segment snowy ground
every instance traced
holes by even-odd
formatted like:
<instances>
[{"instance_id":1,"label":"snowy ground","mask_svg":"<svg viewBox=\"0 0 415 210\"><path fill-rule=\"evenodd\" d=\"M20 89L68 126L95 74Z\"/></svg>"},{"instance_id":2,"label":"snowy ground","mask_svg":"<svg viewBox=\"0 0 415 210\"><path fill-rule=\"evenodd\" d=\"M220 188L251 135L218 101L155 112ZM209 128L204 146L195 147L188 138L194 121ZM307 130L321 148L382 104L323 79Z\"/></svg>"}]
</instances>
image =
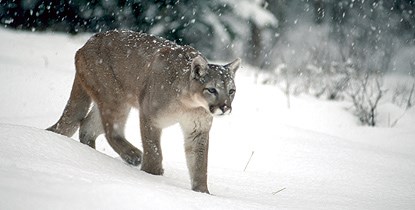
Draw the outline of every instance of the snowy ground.
<instances>
[{"instance_id":1,"label":"snowy ground","mask_svg":"<svg viewBox=\"0 0 415 210\"><path fill-rule=\"evenodd\" d=\"M184 157L182 135L176 125L163 132L162 142L165 176L152 176L122 162L106 143L103 137L99 138L97 151L79 143L75 135L72 139L43 131L58 119L68 98L74 74L73 56L75 51L86 41L89 35L75 36L47 33L14 32L0 29L0 181L0 209L415 209L415 108L406 112L391 104L385 103L380 106L380 127L375 128L361 127L347 110L350 105L344 102L329 102L303 96L291 99L292 109L287 109L284 95L275 86L255 85L249 67L244 67L238 72L237 83L238 90L232 115L216 119L212 128L209 158L209 185L212 196L191 191ZM133 144L140 146L137 113L133 111L128 122L127 136ZM386 122L400 118L395 127L390 128ZM245 166L253 151L252 159L245 171Z\"/></svg>"}]
</instances>

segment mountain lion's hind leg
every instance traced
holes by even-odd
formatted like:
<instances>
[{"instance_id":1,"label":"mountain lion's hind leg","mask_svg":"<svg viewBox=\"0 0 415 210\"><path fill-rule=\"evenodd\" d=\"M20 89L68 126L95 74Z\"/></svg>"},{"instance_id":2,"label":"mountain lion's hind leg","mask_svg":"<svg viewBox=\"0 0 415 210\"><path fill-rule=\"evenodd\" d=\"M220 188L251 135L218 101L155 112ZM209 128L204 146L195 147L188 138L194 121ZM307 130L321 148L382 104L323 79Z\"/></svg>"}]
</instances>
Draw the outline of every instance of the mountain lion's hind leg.
<instances>
[{"instance_id":1,"label":"mountain lion's hind leg","mask_svg":"<svg viewBox=\"0 0 415 210\"><path fill-rule=\"evenodd\" d=\"M97 105L93 103L91 110L86 117L82 120L80 125L79 136L80 142L85 144L95 149L95 142L97 137L102 134L105 133L104 128L103 128L99 110Z\"/></svg>"},{"instance_id":2,"label":"mountain lion's hind leg","mask_svg":"<svg viewBox=\"0 0 415 210\"><path fill-rule=\"evenodd\" d=\"M117 152L123 160L132 165L136 166L140 164L142 159L142 152L130 143L125 139L124 130L125 124L131 107L126 104L106 104L104 103L99 105L99 108L103 125L108 142L115 152Z\"/></svg>"}]
</instances>

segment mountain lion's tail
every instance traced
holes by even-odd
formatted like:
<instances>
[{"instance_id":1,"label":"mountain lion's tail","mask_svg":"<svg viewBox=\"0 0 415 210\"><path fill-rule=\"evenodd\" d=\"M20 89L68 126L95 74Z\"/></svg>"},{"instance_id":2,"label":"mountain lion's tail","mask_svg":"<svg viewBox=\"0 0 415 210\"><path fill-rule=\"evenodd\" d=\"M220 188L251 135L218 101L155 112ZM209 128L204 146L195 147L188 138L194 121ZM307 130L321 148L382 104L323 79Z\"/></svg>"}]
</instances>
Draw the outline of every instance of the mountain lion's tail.
<instances>
[{"instance_id":1,"label":"mountain lion's tail","mask_svg":"<svg viewBox=\"0 0 415 210\"><path fill-rule=\"evenodd\" d=\"M57 123L47 129L47 130L64 135L70 137L76 132L79 127L81 122L86 116L89 110L92 101L90 96L87 93L81 84L80 77L76 74L71 93L70 97L64 110L62 115Z\"/></svg>"}]
</instances>

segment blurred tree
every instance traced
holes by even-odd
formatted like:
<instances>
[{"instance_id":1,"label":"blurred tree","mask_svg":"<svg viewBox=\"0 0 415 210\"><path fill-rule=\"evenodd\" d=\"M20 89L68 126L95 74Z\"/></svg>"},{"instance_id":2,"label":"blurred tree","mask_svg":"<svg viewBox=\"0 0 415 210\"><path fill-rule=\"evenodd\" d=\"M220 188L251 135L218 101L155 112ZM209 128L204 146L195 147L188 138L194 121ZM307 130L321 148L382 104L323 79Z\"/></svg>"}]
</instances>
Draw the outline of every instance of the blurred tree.
<instances>
[{"instance_id":1,"label":"blurred tree","mask_svg":"<svg viewBox=\"0 0 415 210\"><path fill-rule=\"evenodd\" d=\"M111 29L120 28L142 31L162 36L168 39L174 40L180 44L189 44L203 52L210 59L227 59L231 57L240 56L254 65L260 65L260 59L263 55L263 43L268 36L264 36L265 31L272 31L277 25L277 19L265 8L267 3L263 0L222 0L208 1L186 0L158 0L154 1L134 0L94 0L90 1L84 0L0 0L0 23L7 27L20 29L39 30L50 30L74 33L83 32L97 32Z\"/></svg>"},{"instance_id":2,"label":"blurred tree","mask_svg":"<svg viewBox=\"0 0 415 210\"><path fill-rule=\"evenodd\" d=\"M272 55L278 50L273 46L288 32L294 28L303 25L327 25L331 28L330 39L336 41L343 50L351 49L351 45L366 49L368 54L375 54L372 63L378 62L382 69L387 69L390 58L400 43L406 44L415 44L415 0L254 0L216 0L208 1L186 0L157 0L153 1L133 0L0 0L0 24L12 28L34 30L53 30L73 33L82 32L95 32L118 28L123 28L157 34L176 41L181 44L189 44L200 50L210 59L226 59L236 56L240 56L253 65L270 69L274 66L278 65Z\"/></svg>"}]
</instances>

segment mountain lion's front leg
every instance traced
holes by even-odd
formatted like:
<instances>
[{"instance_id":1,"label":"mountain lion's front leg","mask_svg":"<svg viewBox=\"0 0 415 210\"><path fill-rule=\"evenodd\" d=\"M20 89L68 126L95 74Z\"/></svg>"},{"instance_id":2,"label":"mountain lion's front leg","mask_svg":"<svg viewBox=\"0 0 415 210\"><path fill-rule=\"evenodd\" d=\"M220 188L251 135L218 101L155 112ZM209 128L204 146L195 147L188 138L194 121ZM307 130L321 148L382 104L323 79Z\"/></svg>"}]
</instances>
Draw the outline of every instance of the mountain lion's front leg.
<instances>
[{"instance_id":1,"label":"mountain lion's front leg","mask_svg":"<svg viewBox=\"0 0 415 210\"><path fill-rule=\"evenodd\" d=\"M192 189L193 190L198 192L209 193L207 185L207 173L208 159L209 137L209 132L211 125L211 119L199 119L191 123L181 124L184 132L185 140L185 153L191 181Z\"/></svg>"},{"instance_id":2,"label":"mountain lion's front leg","mask_svg":"<svg viewBox=\"0 0 415 210\"><path fill-rule=\"evenodd\" d=\"M162 165L162 152L160 144L161 129L153 125L151 119L147 117L141 111L140 116L140 128L142 140L143 150L143 160L142 165L140 169L148 173L156 175L162 175L164 171Z\"/></svg>"}]
</instances>

